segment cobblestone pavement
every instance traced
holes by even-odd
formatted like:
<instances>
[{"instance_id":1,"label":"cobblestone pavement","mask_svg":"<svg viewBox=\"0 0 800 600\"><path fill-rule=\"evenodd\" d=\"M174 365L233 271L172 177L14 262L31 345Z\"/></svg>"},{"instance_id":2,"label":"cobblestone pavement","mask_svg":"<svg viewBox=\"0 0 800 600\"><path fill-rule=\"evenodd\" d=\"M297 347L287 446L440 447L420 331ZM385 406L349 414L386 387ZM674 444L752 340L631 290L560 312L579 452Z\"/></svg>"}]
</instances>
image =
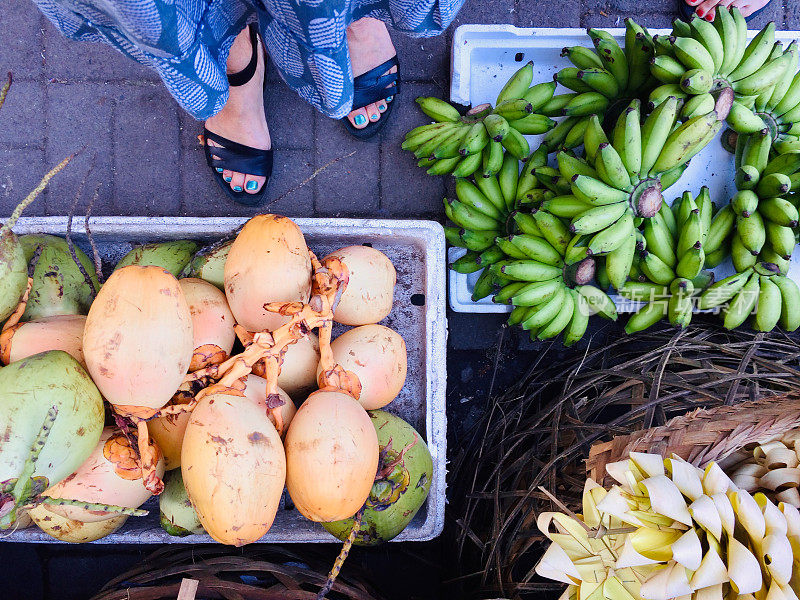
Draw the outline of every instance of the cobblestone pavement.
<instances>
[{"instance_id":1,"label":"cobblestone pavement","mask_svg":"<svg viewBox=\"0 0 800 600\"><path fill-rule=\"evenodd\" d=\"M14 71L15 84L0 117L0 215L5 215L51 165L85 144L88 148L67 171L57 177L43 199L31 207L27 214L64 214L94 153L97 157L92 179L104 182L93 213L108 215L237 215L254 213L256 209L236 206L214 184L195 138L201 125L183 113L160 84L155 74L103 45L72 42L59 35L29 0L5 0L0 27L0 69ZM551 2L540 0L468 0L453 27L440 38L416 39L395 35L405 85L394 120L375 141L359 142L347 135L340 123L324 118L292 93L271 69L265 93L269 121L275 149L275 171L268 190L269 210L295 216L323 216L440 217L444 178L430 178L414 165L413 157L398 148L401 134L424 119L412 101L417 94L446 94L449 86L449 47L454 27L463 23L510 23L520 26L612 26L621 22L621 16L632 14L649 27L667 26L674 15L675 0L590 0ZM754 25L774 19L782 29L800 28L800 7L790 0L774 0ZM311 182L287 194L319 168L342 156Z\"/></svg>"}]
</instances>

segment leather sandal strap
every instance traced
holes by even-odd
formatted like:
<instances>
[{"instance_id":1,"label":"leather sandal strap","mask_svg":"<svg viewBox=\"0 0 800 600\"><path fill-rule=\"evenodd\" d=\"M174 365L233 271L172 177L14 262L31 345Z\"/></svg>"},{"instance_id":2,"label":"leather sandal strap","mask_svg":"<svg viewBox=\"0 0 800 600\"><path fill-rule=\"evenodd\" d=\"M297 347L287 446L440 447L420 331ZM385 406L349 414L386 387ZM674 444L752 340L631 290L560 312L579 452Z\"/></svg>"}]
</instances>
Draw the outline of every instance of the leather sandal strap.
<instances>
[{"instance_id":1,"label":"leather sandal strap","mask_svg":"<svg viewBox=\"0 0 800 600\"><path fill-rule=\"evenodd\" d=\"M400 92L399 63L396 55L387 61L365 73L354 78L354 94L352 110L361 108L390 96L393 96ZM398 71L393 73L385 73L394 66L398 66Z\"/></svg>"},{"instance_id":2,"label":"leather sandal strap","mask_svg":"<svg viewBox=\"0 0 800 600\"><path fill-rule=\"evenodd\" d=\"M240 86L245 84L250 81L256 72L258 61L258 49L259 45L257 33L257 26L252 22L248 27L252 51L251 59L244 69L236 73L229 74L227 77L230 86Z\"/></svg>"},{"instance_id":3,"label":"leather sandal strap","mask_svg":"<svg viewBox=\"0 0 800 600\"><path fill-rule=\"evenodd\" d=\"M232 171L258 176L267 177L271 176L273 165L273 149L266 150L253 148L236 142L204 129L204 135L206 141L203 145L207 164L213 168L221 168ZM215 142L220 146L209 146L208 140Z\"/></svg>"}]
</instances>

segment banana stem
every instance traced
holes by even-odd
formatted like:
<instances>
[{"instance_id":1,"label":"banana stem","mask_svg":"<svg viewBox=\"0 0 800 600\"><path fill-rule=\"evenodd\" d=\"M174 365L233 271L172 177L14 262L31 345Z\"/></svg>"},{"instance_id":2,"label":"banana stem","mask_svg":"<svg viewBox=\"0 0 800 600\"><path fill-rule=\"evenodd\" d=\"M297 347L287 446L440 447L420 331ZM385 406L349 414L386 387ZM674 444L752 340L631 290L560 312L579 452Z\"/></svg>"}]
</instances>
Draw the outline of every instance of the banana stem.
<instances>
[{"instance_id":1,"label":"banana stem","mask_svg":"<svg viewBox=\"0 0 800 600\"><path fill-rule=\"evenodd\" d=\"M51 179L65 167L79 152L76 152L67 157L52 169L46 173L39 183L15 209L11 215L0 228L0 238L13 228L22 213L38 196L45 188Z\"/></svg>"},{"instance_id":2,"label":"banana stem","mask_svg":"<svg viewBox=\"0 0 800 600\"><path fill-rule=\"evenodd\" d=\"M342 549L336 559L324 585L317 595L316 600L323 600L331 590L351 549L360 528L365 508L363 505L354 518L354 522L351 531L343 545Z\"/></svg>"},{"instance_id":3,"label":"banana stem","mask_svg":"<svg viewBox=\"0 0 800 600\"><path fill-rule=\"evenodd\" d=\"M110 512L132 516L146 516L150 512L146 510L107 504L101 504L88 502L72 499L55 498L47 497L41 497L39 503L57 506L76 506L91 511L97 511Z\"/></svg>"}]
</instances>

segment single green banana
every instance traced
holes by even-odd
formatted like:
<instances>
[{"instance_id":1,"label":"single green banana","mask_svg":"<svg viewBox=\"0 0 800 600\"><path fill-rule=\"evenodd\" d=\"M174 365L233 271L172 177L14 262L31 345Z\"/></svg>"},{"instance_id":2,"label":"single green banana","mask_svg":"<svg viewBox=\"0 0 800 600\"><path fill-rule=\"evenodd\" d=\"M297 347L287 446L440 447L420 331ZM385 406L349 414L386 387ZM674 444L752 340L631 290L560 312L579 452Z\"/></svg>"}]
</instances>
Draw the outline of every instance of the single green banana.
<instances>
[{"instance_id":1,"label":"single green banana","mask_svg":"<svg viewBox=\"0 0 800 600\"><path fill-rule=\"evenodd\" d=\"M489 136L483 122L477 122L471 126L459 149L460 156L466 156L479 153L489 142Z\"/></svg>"},{"instance_id":2,"label":"single green banana","mask_svg":"<svg viewBox=\"0 0 800 600\"><path fill-rule=\"evenodd\" d=\"M586 301L590 314L597 314L602 317L613 321L617 321L617 314L616 307L610 297L603 291L592 285L579 285L574 288Z\"/></svg>"},{"instance_id":3,"label":"single green banana","mask_svg":"<svg viewBox=\"0 0 800 600\"><path fill-rule=\"evenodd\" d=\"M525 160L530 155L530 147L528 142L519 131L511 127L501 143L508 153L520 160Z\"/></svg>"},{"instance_id":4,"label":"single green banana","mask_svg":"<svg viewBox=\"0 0 800 600\"><path fill-rule=\"evenodd\" d=\"M472 175L478 171L482 164L482 153L471 154L462 158L460 156L455 159L445 159L448 160L458 160L459 162L452 171L452 175L457 178L463 178Z\"/></svg>"},{"instance_id":5,"label":"single green banana","mask_svg":"<svg viewBox=\"0 0 800 600\"><path fill-rule=\"evenodd\" d=\"M537 284L528 284L524 282L513 282L505 285L497 291L492 300L494 303L507 305L511 303L511 298L526 288L528 286Z\"/></svg>"},{"instance_id":6,"label":"single green banana","mask_svg":"<svg viewBox=\"0 0 800 600\"><path fill-rule=\"evenodd\" d=\"M517 189L519 178L519 160L510 153L503 154L503 161L498 176L498 181L507 209L513 208L516 197Z\"/></svg>"},{"instance_id":7,"label":"single green banana","mask_svg":"<svg viewBox=\"0 0 800 600\"><path fill-rule=\"evenodd\" d=\"M533 113L521 119L515 120L508 122L509 125L520 133L526 135L536 135L545 133L556 127L556 121L544 115Z\"/></svg>"},{"instance_id":8,"label":"single green banana","mask_svg":"<svg viewBox=\"0 0 800 600\"><path fill-rule=\"evenodd\" d=\"M566 149L572 149L576 148L582 144L585 134L586 129L588 125L589 117L582 117L577 120L567 134L563 142L563 147Z\"/></svg>"},{"instance_id":9,"label":"single green banana","mask_svg":"<svg viewBox=\"0 0 800 600\"><path fill-rule=\"evenodd\" d=\"M753 110L746 107L738 101L734 101L726 120L729 126L738 133L742 134L753 133L767 128L764 122Z\"/></svg>"},{"instance_id":10,"label":"single green banana","mask_svg":"<svg viewBox=\"0 0 800 600\"><path fill-rule=\"evenodd\" d=\"M533 76L533 62L529 61L512 75L501 90L496 101L498 105L507 100L519 99L523 97L531 84Z\"/></svg>"},{"instance_id":11,"label":"single green banana","mask_svg":"<svg viewBox=\"0 0 800 600\"><path fill-rule=\"evenodd\" d=\"M668 230L671 236L675 237L678 232L678 227L676 219L669 206L666 202L662 202L658 212L659 219Z\"/></svg>"},{"instance_id":12,"label":"single green banana","mask_svg":"<svg viewBox=\"0 0 800 600\"><path fill-rule=\"evenodd\" d=\"M761 250L766 240L766 231L764 221L760 213L756 211L748 217L737 217L737 230L738 236L744 247L750 251L753 255L757 255Z\"/></svg>"},{"instance_id":13,"label":"single green banana","mask_svg":"<svg viewBox=\"0 0 800 600\"><path fill-rule=\"evenodd\" d=\"M538 111L542 107L553 98L554 92L557 86L554 81L535 84L527 90L523 96L523 99L530 103L534 112Z\"/></svg>"},{"instance_id":14,"label":"single green banana","mask_svg":"<svg viewBox=\"0 0 800 600\"><path fill-rule=\"evenodd\" d=\"M795 234L792 228L779 225L769 221L765 221L766 239L769 244L775 252L786 260L790 259L796 244Z\"/></svg>"},{"instance_id":15,"label":"single green banana","mask_svg":"<svg viewBox=\"0 0 800 600\"><path fill-rule=\"evenodd\" d=\"M630 177L637 177L641 167L642 152L641 105L640 100L634 99L619 118L613 132L613 146L621 158Z\"/></svg>"},{"instance_id":16,"label":"single green banana","mask_svg":"<svg viewBox=\"0 0 800 600\"><path fill-rule=\"evenodd\" d=\"M499 230L501 226L498 220L479 211L457 200L446 199L446 202L450 210L450 219L457 225L465 229L484 231L494 231Z\"/></svg>"},{"instance_id":17,"label":"single green banana","mask_svg":"<svg viewBox=\"0 0 800 600\"><path fill-rule=\"evenodd\" d=\"M519 325L533 313L535 309L528 307L515 307L509 315L507 322L509 326Z\"/></svg>"},{"instance_id":18,"label":"single green banana","mask_svg":"<svg viewBox=\"0 0 800 600\"><path fill-rule=\"evenodd\" d=\"M455 157L438 159L426 170L427 174L434 176L444 175L453 172L462 159L459 155Z\"/></svg>"},{"instance_id":19,"label":"single green banana","mask_svg":"<svg viewBox=\"0 0 800 600\"><path fill-rule=\"evenodd\" d=\"M704 267L705 257L705 252L700 241L698 241L695 245L688 249L683 255L674 270L678 276L683 278L692 279L698 276Z\"/></svg>"},{"instance_id":20,"label":"single green banana","mask_svg":"<svg viewBox=\"0 0 800 600\"><path fill-rule=\"evenodd\" d=\"M480 253L476 261L481 267L486 267L494 264L506 259L508 257L499 246L494 245Z\"/></svg>"},{"instance_id":21,"label":"single green banana","mask_svg":"<svg viewBox=\"0 0 800 600\"><path fill-rule=\"evenodd\" d=\"M683 76L686 71L686 67L676 59L669 55L665 55L655 56L650 59L650 69L652 76L660 82L666 84L679 84Z\"/></svg>"},{"instance_id":22,"label":"single green banana","mask_svg":"<svg viewBox=\"0 0 800 600\"><path fill-rule=\"evenodd\" d=\"M792 279L784 276L777 276L772 278L772 282L778 287L781 295L781 312L779 322L782 328L789 332L795 331L800 325L800 289Z\"/></svg>"},{"instance_id":23,"label":"single green banana","mask_svg":"<svg viewBox=\"0 0 800 600\"><path fill-rule=\"evenodd\" d=\"M576 67L580 69L593 68L603 68L603 63L595 52L588 48L581 46L563 47L560 57L566 57Z\"/></svg>"},{"instance_id":24,"label":"single green banana","mask_svg":"<svg viewBox=\"0 0 800 600\"><path fill-rule=\"evenodd\" d=\"M543 238L563 256L569 243L571 236L567 228L561 220L553 215L541 210L536 210L532 213L534 218Z\"/></svg>"},{"instance_id":25,"label":"single green banana","mask_svg":"<svg viewBox=\"0 0 800 600\"><path fill-rule=\"evenodd\" d=\"M772 246L765 245L758 257L758 260L775 265L778 269L779 273L786 275L790 266L790 261L777 254L771 247Z\"/></svg>"},{"instance_id":26,"label":"single green banana","mask_svg":"<svg viewBox=\"0 0 800 600\"><path fill-rule=\"evenodd\" d=\"M713 83L713 74L703 69L690 69L684 73L679 83L683 91L691 95L703 94L707 93L711 90Z\"/></svg>"},{"instance_id":27,"label":"single green banana","mask_svg":"<svg viewBox=\"0 0 800 600\"><path fill-rule=\"evenodd\" d=\"M584 175L573 175L571 182L571 188L574 195L593 205L598 205L615 204L621 202L625 202L629 200L629 194L623 191L608 185L598 179Z\"/></svg>"},{"instance_id":28,"label":"single green banana","mask_svg":"<svg viewBox=\"0 0 800 600\"><path fill-rule=\"evenodd\" d=\"M442 141L432 152L432 157L438 159L460 157L459 149L470 131L470 127L455 128L452 134Z\"/></svg>"},{"instance_id":29,"label":"single green banana","mask_svg":"<svg viewBox=\"0 0 800 600\"><path fill-rule=\"evenodd\" d=\"M614 223L594 235L589 242L587 249L589 256L606 254L618 248L628 240L628 236L633 232L635 228L633 220L633 216L630 210L626 210L622 216Z\"/></svg>"},{"instance_id":30,"label":"single green banana","mask_svg":"<svg viewBox=\"0 0 800 600\"><path fill-rule=\"evenodd\" d=\"M574 67L566 67L559 70L554 76L554 80L559 84L569 89L579 93L583 93L591 91L595 89L583 81L577 76L580 70Z\"/></svg>"},{"instance_id":31,"label":"single green banana","mask_svg":"<svg viewBox=\"0 0 800 600\"><path fill-rule=\"evenodd\" d=\"M561 268L550 265L533 260L511 260L499 267L499 273L513 280L535 282L540 281L544 281L561 276L562 272Z\"/></svg>"},{"instance_id":32,"label":"single green banana","mask_svg":"<svg viewBox=\"0 0 800 600\"><path fill-rule=\"evenodd\" d=\"M715 67L714 60L706 48L698 41L690 37L669 38L676 58L681 62L689 69L702 69L710 73L715 73Z\"/></svg>"},{"instance_id":33,"label":"single green banana","mask_svg":"<svg viewBox=\"0 0 800 600\"><path fill-rule=\"evenodd\" d=\"M736 217L730 204L721 208L714 217L709 227L704 247L708 255L717 250L723 246L730 236L736 221Z\"/></svg>"},{"instance_id":34,"label":"single green banana","mask_svg":"<svg viewBox=\"0 0 800 600\"><path fill-rule=\"evenodd\" d=\"M577 71L577 78L591 89L600 93L610 99L616 99L620 92L619 84L616 79L610 72L603 68L588 68Z\"/></svg>"},{"instance_id":35,"label":"single green banana","mask_svg":"<svg viewBox=\"0 0 800 600\"><path fill-rule=\"evenodd\" d=\"M747 39L747 24L746 20L738 8L732 6L729 10L736 27L737 40L736 51L730 67L731 71L740 65L744 56L748 46ZM727 78L731 77L729 72L725 74Z\"/></svg>"},{"instance_id":36,"label":"single green banana","mask_svg":"<svg viewBox=\"0 0 800 600\"><path fill-rule=\"evenodd\" d=\"M490 114L485 117L483 121L484 125L489 136L492 140L499 143L504 139L510 127L509 122L501 116L497 114Z\"/></svg>"},{"instance_id":37,"label":"single green banana","mask_svg":"<svg viewBox=\"0 0 800 600\"><path fill-rule=\"evenodd\" d=\"M626 90L628 87L629 71L628 62L624 52L614 38L606 32L598 29L590 29L586 31L593 40L593 41L598 54L606 69L610 71L617 80L621 90Z\"/></svg>"},{"instance_id":38,"label":"single green banana","mask_svg":"<svg viewBox=\"0 0 800 600\"><path fill-rule=\"evenodd\" d=\"M523 287L511 297L511 303L515 306L529 307L538 305L552 298L564 285L562 280L556 278L545 281L523 284Z\"/></svg>"},{"instance_id":39,"label":"single green banana","mask_svg":"<svg viewBox=\"0 0 800 600\"><path fill-rule=\"evenodd\" d=\"M790 202L783 198L769 198L761 200L758 204L758 211L764 219L780 225L793 228L797 227L800 216L796 207Z\"/></svg>"},{"instance_id":40,"label":"single green banana","mask_svg":"<svg viewBox=\"0 0 800 600\"><path fill-rule=\"evenodd\" d=\"M478 253L472 252L467 252L466 254L453 262L449 266L450 269L462 274L467 274L479 271L482 267L477 263Z\"/></svg>"},{"instance_id":41,"label":"single green banana","mask_svg":"<svg viewBox=\"0 0 800 600\"><path fill-rule=\"evenodd\" d=\"M632 191L631 179L627 169L620 155L615 149L612 144L600 144L595 160L595 165L599 174L605 183L612 187L627 191Z\"/></svg>"},{"instance_id":42,"label":"single green banana","mask_svg":"<svg viewBox=\"0 0 800 600\"><path fill-rule=\"evenodd\" d=\"M706 115L693 118L684 123L668 136L660 153L650 172L665 172L688 161L718 122L716 112L711 112Z\"/></svg>"},{"instance_id":43,"label":"single green banana","mask_svg":"<svg viewBox=\"0 0 800 600\"><path fill-rule=\"evenodd\" d=\"M766 168L768 164L772 139L769 129L764 129L747 136L746 140L741 158L741 166L751 165L758 171L759 177Z\"/></svg>"},{"instance_id":44,"label":"single green banana","mask_svg":"<svg viewBox=\"0 0 800 600\"><path fill-rule=\"evenodd\" d=\"M415 157L419 159L432 157L433 153L438 146L453 135L458 135L458 130L461 129L461 125L453 124L449 127L440 128L434 136L418 146L414 153Z\"/></svg>"},{"instance_id":45,"label":"single green banana","mask_svg":"<svg viewBox=\"0 0 800 600\"><path fill-rule=\"evenodd\" d=\"M754 190L758 184L760 177L759 171L751 165L743 165L735 172L735 183L738 190L745 191L750 191Z\"/></svg>"},{"instance_id":46,"label":"single green banana","mask_svg":"<svg viewBox=\"0 0 800 600\"><path fill-rule=\"evenodd\" d=\"M476 252L481 252L487 249L493 245L498 233L496 230L488 230L484 231L461 229L459 233L461 239L468 250Z\"/></svg>"},{"instance_id":47,"label":"single green banana","mask_svg":"<svg viewBox=\"0 0 800 600\"><path fill-rule=\"evenodd\" d=\"M563 341L564 347L569 347L580 341L585 333L588 326L590 310L585 298L574 290L570 289L569 292L571 294L574 304L574 308L572 318L564 331Z\"/></svg>"},{"instance_id":48,"label":"single green banana","mask_svg":"<svg viewBox=\"0 0 800 600\"><path fill-rule=\"evenodd\" d=\"M587 128L584 133L584 148L588 160L594 162L599 145L605 143L610 143L604 131L597 115L593 115L588 118Z\"/></svg>"},{"instance_id":49,"label":"single green banana","mask_svg":"<svg viewBox=\"0 0 800 600\"><path fill-rule=\"evenodd\" d=\"M766 63L754 73L737 81L732 84L734 91L742 95L757 95L762 91L776 84L781 78L785 76L786 71L795 60L795 53L786 53L779 57Z\"/></svg>"},{"instance_id":50,"label":"single green banana","mask_svg":"<svg viewBox=\"0 0 800 600\"><path fill-rule=\"evenodd\" d=\"M624 286L629 275L636 252L636 236L632 232L621 245L616 249L607 254L605 263L606 271L611 286L618 290Z\"/></svg>"},{"instance_id":51,"label":"single green banana","mask_svg":"<svg viewBox=\"0 0 800 600\"><path fill-rule=\"evenodd\" d=\"M759 32L747 46L745 50L742 58L738 65L729 75L728 79L731 81L737 81L746 77L756 72L765 62L772 50L775 39L775 22L770 22Z\"/></svg>"},{"instance_id":52,"label":"single green banana","mask_svg":"<svg viewBox=\"0 0 800 600\"><path fill-rule=\"evenodd\" d=\"M763 170L762 175L763 176L775 173L781 173L787 175L791 175L800 170L800 153L788 153L774 156L766 165Z\"/></svg>"},{"instance_id":53,"label":"single green banana","mask_svg":"<svg viewBox=\"0 0 800 600\"><path fill-rule=\"evenodd\" d=\"M738 45L738 38L736 24L727 7L717 6L716 14L719 16L712 22L721 39L723 46L722 61L716 70L720 75L725 76L736 66L733 61L737 53Z\"/></svg>"},{"instance_id":54,"label":"single green banana","mask_svg":"<svg viewBox=\"0 0 800 600\"><path fill-rule=\"evenodd\" d=\"M688 218L681 224L681 228L676 246L676 254L679 260L692 247L699 243L702 244L702 240L704 236L703 225L699 208L696 208L689 213Z\"/></svg>"},{"instance_id":55,"label":"single green banana","mask_svg":"<svg viewBox=\"0 0 800 600\"><path fill-rule=\"evenodd\" d=\"M567 137L573 128L581 119L578 117L568 117L560 122L552 129L546 133L542 141L542 145L550 152L555 151L563 145Z\"/></svg>"},{"instance_id":56,"label":"single green banana","mask_svg":"<svg viewBox=\"0 0 800 600\"><path fill-rule=\"evenodd\" d=\"M731 330L743 324L751 314L758 300L760 288L760 277L757 272L752 272L748 280L745 284L739 291L726 308L723 323L725 328Z\"/></svg>"},{"instance_id":57,"label":"single green banana","mask_svg":"<svg viewBox=\"0 0 800 600\"><path fill-rule=\"evenodd\" d=\"M656 109L660 105L671 97L675 97L681 105L685 100L688 94L681 89L680 85L676 83L677 84L663 84L653 89L648 96L648 108L652 111Z\"/></svg>"},{"instance_id":58,"label":"single green banana","mask_svg":"<svg viewBox=\"0 0 800 600\"><path fill-rule=\"evenodd\" d=\"M717 307L727 302L737 294L747 282L751 275L752 271L748 271L736 273L728 277L714 283L710 286L701 294L697 305L699 310L705 310Z\"/></svg>"},{"instance_id":59,"label":"single green banana","mask_svg":"<svg viewBox=\"0 0 800 600\"><path fill-rule=\"evenodd\" d=\"M569 181L576 175L584 175L598 179L597 171L585 161L566 152L562 151L557 154L557 161L560 173L563 177Z\"/></svg>"},{"instance_id":60,"label":"single green banana","mask_svg":"<svg viewBox=\"0 0 800 600\"><path fill-rule=\"evenodd\" d=\"M515 259L525 259L529 257L510 241L512 236L502 237L499 236L495 238L495 244L509 257Z\"/></svg>"},{"instance_id":61,"label":"single green banana","mask_svg":"<svg viewBox=\"0 0 800 600\"><path fill-rule=\"evenodd\" d=\"M414 129L407 133L401 147L403 150L407 150L414 152L424 143L428 141L438 134L445 130L452 129L460 125L449 122L438 123L438 122L421 126Z\"/></svg>"},{"instance_id":62,"label":"single green banana","mask_svg":"<svg viewBox=\"0 0 800 600\"><path fill-rule=\"evenodd\" d=\"M698 116L706 114L713 110L716 102L712 94L707 93L691 96L684 104L681 109L681 116L685 119L689 119Z\"/></svg>"},{"instance_id":63,"label":"single green banana","mask_svg":"<svg viewBox=\"0 0 800 600\"><path fill-rule=\"evenodd\" d=\"M539 113L546 116L551 117L561 116L564 107L574 98L579 94L576 93L569 93L565 94L555 95L537 110Z\"/></svg>"},{"instance_id":64,"label":"single green banana","mask_svg":"<svg viewBox=\"0 0 800 600\"><path fill-rule=\"evenodd\" d=\"M662 191L666 190L679 181L683 174L688 169L688 163L685 163L659 175L659 179L662 187Z\"/></svg>"},{"instance_id":65,"label":"single green banana","mask_svg":"<svg viewBox=\"0 0 800 600\"><path fill-rule=\"evenodd\" d=\"M674 269L677 263L677 259L674 248L674 241L672 236L664 224L662 220L652 218L646 220L644 224L644 235L648 251L654 253L659 259L670 267Z\"/></svg>"},{"instance_id":66,"label":"single green banana","mask_svg":"<svg viewBox=\"0 0 800 600\"><path fill-rule=\"evenodd\" d=\"M713 60L714 68L711 72L712 75L718 72L724 61L724 54L725 50L722 38L713 24L699 17L693 17L689 23L691 30L691 36L702 44L709 53Z\"/></svg>"},{"instance_id":67,"label":"single green banana","mask_svg":"<svg viewBox=\"0 0 800 600\"><path fill-rule=\"evenodd\" d=\"M553 338L560 334L569 324L572 319L573 313L575 309L575 303L571 290L565 288L565 295L560 309L556 316L548 323L540 328L536 337L540 340L544 340Z\"/></svg>"},{"instance_id":68,"label":"single green banana","mask_svg":"<svg viewBox=\"0 0 800 600\"><path fill-rule=\"evenodd\" d=\"M800 53L794 51L793 57L784 74L775 85L771 96L764 109L772 112L775 108L786 95L791 87L800 62Z\"/></svg>"},{"instance_id":69,"label":"single green banana","mask_svg":"<svg viewBox=\"0 0 800 600\"><path fill-rule=\"evenodd\" d=\"M496 287L494 275L489 269L484 269L483 271L474 284L471 299L473 302L477 302L489 296L495 291Z\"/></svg>"},{"instance_id":70,"label":"single green banana","mask_svg":"<svg viewBox=\"0 0 800 600\"><path fill-rule=\"evenodd\" d=\"M741 190L735 194L731 201L730 206L737 217L748 217L755 212L759 204L759 199L756 193L750 190Z\"/></svg>"},{"instance_id":71,"label":"single green banana","mask_svg":"<svg viewBox=\"0 0 800 600\"><path fill-rule=\"evenodd\" d=\"M575 235L570 241L564 254L564 262L568 265L572 265L582 261L588 257L587 248L589 240L589 236L579 235Z\"/></svg>"},{"instance_id":72,"label":"single green banana","mask_svg":"<svg viewBox=\"0 0 800 600\"><path fill-rule=\"evenodd\" d=\"M562 285L550 299L537 306L529 317L521 323L522 328L526 330L537 330L545 325L554 319L562 307L567 296L567 288Z\"/></svg>"},{"instance_id":73,"label":"single green banana","mask_svg":"<svg viewBox=\"0 0 800 600\"><path fill-rule=\"evenodd\" d=\"M576 217L572 220L569 228L570 232L583 235L595 233L610 226L622 217L629 207L628 202L620 202L620 203L605 205L591 208L587 211Z\"/></svg>"},{"instance_id":74,"label":"single green banana","mask_svg":"<svg viewBox=\"0 0 800 600\"><path fill-rule=\"evenodd\" d=\"M485 198L495 206L504 220L506 212L505 200L502 193L498 180L494 175L487 177L475 177L475 186L482 193ZM463 187L463 183L457 180L456 183L456 192L458 196L459 184Z\"/></svg>"},{"instance_id":75,"label":"single green banana","mask_svg":"<svg viewBox=\"0 0 800 600\"><path fill-rule=\"evenodd\" d=\"M560 218L572 219L581 215L595 207L572 195L567 196L556 196L546 199L541 203L540 208Z\"/></svg>"},{"instance_id":76,"label":"single green banana","mask_svg":"<svg viewBox=\"0 0 800 600\"><path fill-rule=\"evenodd\" d=\"M692 37L692 29L688 23L680 19L673 19L673 28L671 33L672 37Z\"/></svg>"},{"instance_id":77,"label":"single green banana","mask_svg":"<svg viewBox=\"0 0 800 600\"><path fill-rule=\"evenodd\" d=\"M644 330L650 327L666 316L668 311L668 300L650 302L642 307L630 317L625 327L625 332L630 335Z\"/></svg>"},{"instance_id":78,"label":"single green banana","mask_svg":"<svg viewBox=\"0 0 800 600\"><path fill-rule=\"evenodd\" d=\"M705 268L711 269L717 266L730 256L731 251L730 242L726 241L721 247L713 251L709 251L706 255L705 264Z\"/></svg>"},{"instance_id":79,"label":"single green banana","mask_svg":"<svg viewBox=\"0 0 800 600\"><path fill-rule=\"evenodd\" d=\"M609 104L609 99L601 93L594 91L588 91L578 95L567 104L562 111L562 115L567 116L586 116L605 111Z\"/></svg>"},{"instance_id":80,"label":"single green banana","mask_svg":"<svg viewBox=\"0 0 800 600\"><path fill-rule=\"evenodd\" d=\"M675 273L673 269L659 258L653 253L646 250L640 254L640 267L645 276L654 283L662 285L668 285L675 277Z\"/></svg>"},{"instance_id":81,"label":"single green banana","mask_svg":"<svg viewBox=\"0 0 800 600\"><path fill-rule=\"evenodd\" d=\"M457 109L445 101L434 97L418 97L416 101L422 111L428 116L438 122L448 121L451 122L458 122L461 116Z\"/></svg>"},{"instance_id":82,"label":"single green banana","mask_svg":"<svg viewBox=\"0 0 800 600\"><path fill-rule=\"evenodd\" d=\"M782 173L771 173L760 179L757 185L756 190L759 196L763 198L769 198L786 195L791 189L791 180L789 176Z\"/></svg>"},{"instance_id":83,"label":"single green banana","mask_svg":"<svg viewBox=\"0 0 800 600\"><path fill-rule=\"evenodd\" d=\"M543 238L536 236L525 234L516 234L509 237L510 243L524 255L516 258L527 259L532 259L548 265L562 267L563 263L562 255Z\"/></svg>"},{"instance_id":84,"label":"single green banana","mask_svg":"<svg viewBox=\"0 0 800 600\"><path fill-rule=\"evenodd\" d=\"M755 265L757 261L757 257L744 245L738 232L734 232L731 239L731 247L730 252L733 265L736 271L744 271Z\"/></svg>"},{"instance_id":85,"label":"single green banana","mask_svg":"<svg viewBox=\"0 0 800 600\"><path fill-rule=\"evenodd\" d=\"M677 98L671 97L659 105L646 119L642 127L642 152L640 178L646 177L651 171L659 156L676 120L678 105Z\"/></svg>"},{"instance_id":86,"label":"single green banana","mask_svg":"<svg viewBox=\"0 0 800 600\"><path fill-rule=\"evenodd\" d=\"M487 178L493 176L498 173L502 165L504 153L501 144L492 140L484 149L482 153L482 175Z\"/></svg>"},{"instance_id":87,"label":"single green banana","mask_svg":"<svg viewBox=\"0 0 800 600\"><path fill-rule=\"evenodd\" d=\"M650 79L649 60L654 56L654 48L651 36L643 29L636 33L631 46L626 43L626 56L628 61L629 75L627 91L633 95L639 95Z\"/></svg>"}]
</instances>

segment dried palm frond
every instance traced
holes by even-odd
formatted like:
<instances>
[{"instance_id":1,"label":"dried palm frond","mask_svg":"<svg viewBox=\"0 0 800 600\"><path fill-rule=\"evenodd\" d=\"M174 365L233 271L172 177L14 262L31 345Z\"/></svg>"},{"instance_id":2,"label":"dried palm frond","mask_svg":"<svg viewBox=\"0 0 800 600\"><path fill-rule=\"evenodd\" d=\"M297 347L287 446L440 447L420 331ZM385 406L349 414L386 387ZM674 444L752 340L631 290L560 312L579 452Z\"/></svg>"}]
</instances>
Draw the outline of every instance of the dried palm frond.
<instances>
[{"instance_id":1,"label":"dried palm frond","mask_svg":"<svg viewBox=\"0 0 800 600\"><path fill-rule=\"evenodd\" d=\"M318 592L326 583L330 557L315 557L312 550L302 549L302 554L277 546L249 547L237 550L217 545L187 547L167 547L154 552L141 563L106 584L92 600L173 600L177 597L183 577L199 581L196 598L233 600L315 600ZM339 576L328 597L334 600L380 600L380 596L363 581L363 574L350 567L347 573Z\"/></svg>"},{"instance_id":2,"label":"dried palm frond","mask_svg":"<svg viewBox=\"0 0 800 600\"><path fill-rule=\"evenodd\" d=\"M580 500L585 478L584 462L593 444L665 424L668 420L696 409L728 406L769 396L800 393L800 344L781 332L766 334L738 330L728 331L713 325L701 325L679 331L667 326L632 337L621 337L579 354L554 346L540 355L514 386L496 398L492 398L483 417L454 458L450 478L449 515L458 572L450 584L461 587L459 597L488 598L500 596L511 598L533 597L533 593L560 588L537 579L532 569L544 548L534 520L541 511L553 509L552 496L559 498L568 510L580 511Z\"/></svg>"}]
</instances>

